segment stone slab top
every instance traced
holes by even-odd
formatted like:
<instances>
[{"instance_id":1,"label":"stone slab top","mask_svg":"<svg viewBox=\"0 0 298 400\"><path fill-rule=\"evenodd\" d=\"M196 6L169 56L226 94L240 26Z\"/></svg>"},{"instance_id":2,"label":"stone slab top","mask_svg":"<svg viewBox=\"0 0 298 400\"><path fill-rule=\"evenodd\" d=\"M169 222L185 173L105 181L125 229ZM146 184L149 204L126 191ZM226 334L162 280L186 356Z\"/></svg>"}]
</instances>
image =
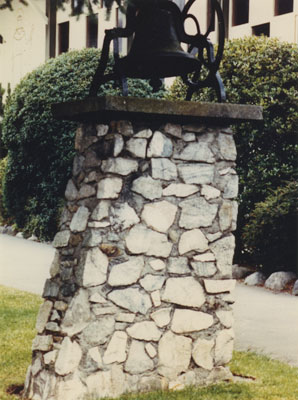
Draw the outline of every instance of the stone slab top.
<instances>
[{"instance_id":1,"label":"stone slab top","mask_svg":"<svg viewBox=\"0 0 298 400\"><path fill-rule=\"evenodd\" d=\"M52 106L52 113L55 118L61 120L69 120L90 123L107 123L112 120L149 121L156 122L156 121L180 123L198 123L202 122L218 125L225 125L232 124L236 122L253 121L263 121L262 106L221 103L204 103L188 101L176 101L129 97L111 96L103 96L101 97L89 97L85 99L69 102L54 104Z\"/></svg>"}]
</instances>

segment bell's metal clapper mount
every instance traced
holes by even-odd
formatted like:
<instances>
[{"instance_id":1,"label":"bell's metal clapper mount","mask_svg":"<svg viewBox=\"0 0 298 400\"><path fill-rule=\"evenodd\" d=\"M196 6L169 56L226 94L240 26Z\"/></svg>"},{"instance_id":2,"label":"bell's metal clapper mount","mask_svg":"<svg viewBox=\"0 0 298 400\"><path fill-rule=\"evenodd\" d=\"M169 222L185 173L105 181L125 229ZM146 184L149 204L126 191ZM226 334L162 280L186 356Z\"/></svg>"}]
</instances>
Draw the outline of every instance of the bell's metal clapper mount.
<instances>
[{"instance_id":1,"label":"bell's metal clapper mount","mask_svg":"<svg viewBox=\"0 0 298 400\"><path fill-rule=\"evenodd\" d=\"M127 78L133 78L148 79L154 90L158 90L162 83L161 79L169 77L180 76L188 87L186 100L191 100L194 93L205 87L211 87L216 91L218 102L226 101L226 96L224 86L218 70L222 58L224 45L224 17L220 6L217 0L211 0L213 19L217 16L219 31L219 37L217 49L215 54L213 46L208 37L212 29L210 24L205 34L201 34L199 23L196 17L188 12L196 0L189 0L181 12L177 5L169 0L141 0L139 6L131 5L127 7L125 28L117 28L106 30L100 61L90 86L89 96L96 96L98 90L101 85L112 80L121 84L123 95L128 96ZM118 42L119 37L133 38L131 47L127 56L119 57ZM105 74L109 55L110 42L113 41L114 55L114 66L112 72ZM197 33L189 36L185 31L184 24L187 19L192 19L195 24ZM201 78L201 71L203 67L208 71L206 79ZM189 47L186 53L182 48L180 43L184 43ZM137 0L133 4L139 4Z\"/></svg>"}]
</instances>

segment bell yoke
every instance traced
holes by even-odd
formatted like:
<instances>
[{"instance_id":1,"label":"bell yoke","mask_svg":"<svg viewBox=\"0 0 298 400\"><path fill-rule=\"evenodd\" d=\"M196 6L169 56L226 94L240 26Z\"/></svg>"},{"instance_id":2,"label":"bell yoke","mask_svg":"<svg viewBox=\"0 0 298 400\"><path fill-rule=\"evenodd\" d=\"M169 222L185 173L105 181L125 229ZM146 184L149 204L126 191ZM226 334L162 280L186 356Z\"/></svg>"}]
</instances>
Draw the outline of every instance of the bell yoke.
<instances>
[{"instance_id":1,"label":"bell yoke","mask_svg":"<svg viewBox=\"0 0 298 400\"><path fill-rule=\"evenodd\" d=\"M224 17L220 6L217 0L211 0L212 10L212 21L217 15L218 25L218 46L215 54L213 46L208 37L212 29L212 22L209 25L205 34L201 33L199 23L195 15L188 13L195 0L189 0L181 12L177 5L169 0L137 0L127 7L125 28L116 28L105 31L105 36L100 60L90 88L89 96L96 96L98 90L101 85L111 80L121 82L123 95L128 96L127 78L135 78L148 79L154 90L158 90L162 84L161 78L180 76L188 87L186 100L191 100L193 93L204 87L210 87L215 89L219 103L225 101L226 97L224 86L218 70L222 57L224 45ZM118 37L133 37L131 47L126 57L119 57ZM114 62L113 72L105 74L109 55L110 42L113 41L114 53ZM190 35L185 32L184 24L187 19L193 20L197 31L195 35ZM182 49L181 43L188 44L188 49L187 53ZM202 66L207 70L207 76L201 77Z\"/></svg>"}]
</instances>

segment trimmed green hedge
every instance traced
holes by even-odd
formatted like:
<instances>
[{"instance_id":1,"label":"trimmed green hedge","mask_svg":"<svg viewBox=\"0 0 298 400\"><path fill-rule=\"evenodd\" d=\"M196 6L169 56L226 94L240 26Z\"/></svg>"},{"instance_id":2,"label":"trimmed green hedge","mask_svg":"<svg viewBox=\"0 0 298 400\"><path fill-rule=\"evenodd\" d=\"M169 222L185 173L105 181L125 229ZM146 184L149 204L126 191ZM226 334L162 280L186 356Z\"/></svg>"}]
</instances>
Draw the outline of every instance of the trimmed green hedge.
<instances>
[{"instance_id":1,"label":"trimmed green hedge","mask_svg":"<svg viewBox=\"0 0 298 400\"><path fill-rule=\"evenodd\" d=\"M251 253L252 258L257 263L263 266L264 270L269 272L276 271L283 269L291 270L298 273L297 266L292 260L297 260L297 225L298 209L297 205L298 193L298 182L289 182L288 184L275 190L266 198L264 202L257 203L250 216L250 218L243 230L243 237L247 247L247 251Z\"/></svg>"},{"instance_id":2,"label":"trimmed green hedge","mask_svg":"<svg viewBox=\"0 0 298 400\"><path fill-rule=\"evenodd\" d=\"M264 124L245 123L234 126L235 138L238 152L237 169L240 179L240 184L238 226L236 233L236 250L235 261L239 263L247 263L254 262L261 266L265 257L270 257L269 247L263 248L264 255L261 259L252 254L252 250L248 248L248 234L243 235L244 229L249 222L253 211L257 203L264 201L273 191L288 181L295 181L297 177L298 90L297 82L298 70L298 47L294 44L280 42L279 40L253 36L245 38L232 40L226 43L223 59L220 70L227 92L227 101L232 103L260 105L264 107ZM186 89L181 80L177 79L171 89L170 99L184 99ZM216 101L214 92L209 89L205 89L194 99L198 101ZM285 234L282 230L284 226L278 231L281 236ZM259 249L262 249L262 243L259 243ZM271 268L275 269L274 260ZM292 258L292 264L297 262Z\"/></svg>"},{"instance_id":3,"label":"trimmed green hedge","mask_svg":"<svg viewBox=\"0 0 298 400\"><path fill-rule=\"evenodd\" d=\"M90 84L99 60L100 51L96 49L85 49L80 51L72 51L50 60L26 76L15 89L5 107L3 123L3 139L8 151L8 158L3 190L3 199L5 208L19 228L28 234L34 233L38 238L46 240L52 239L56 232L59 213L59 209L66 185L70 175L74 153L74 136L77 124L72 122L58 121L53 118L51 112L51 104L72 100L81 99L87 96ZM163 90L153 94L150 86L146 81L136 80L129 84L130 95L140 97L160 97L164 94ZM120 94L120 89L114 88L111 81L102 87L98 94Z\"/></svg>"}]
</instances>

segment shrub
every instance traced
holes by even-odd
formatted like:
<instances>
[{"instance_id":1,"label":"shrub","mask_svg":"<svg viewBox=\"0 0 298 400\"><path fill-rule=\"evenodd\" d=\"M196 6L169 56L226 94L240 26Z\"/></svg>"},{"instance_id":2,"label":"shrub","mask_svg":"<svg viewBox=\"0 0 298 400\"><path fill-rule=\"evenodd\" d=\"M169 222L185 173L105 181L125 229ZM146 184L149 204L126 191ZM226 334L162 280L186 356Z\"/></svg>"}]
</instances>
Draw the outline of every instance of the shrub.
<instances>
[{"instance_id":1,"label":"shrub","mask_svg":"<svg viewBox=\"0 0 298 400\"><path fill-rule=\"evenodd\" d=\"M7 213L3 205L3 184L5 173L7 161L7 158L2 158L4 159L0 159L0 225L3 225L10 221L8 221L8 218Z\"/></svg>"},{"instance_id":2,"label":"shrub","mask_svg":"<svg viewBox=\"0 0 298 400\"><path fill-rule=\"evenodd\" d=\"M270 272L280 270L281 268L298 272L296 269L297 253L297 243L296 238L298 209L297 205L298 191L298 186L297 182L291 182L286 185L275 190L262 202L257 203L254 209L251 213L250 218L243 230L243 238L246 244L247 248L256 264L260 265L266 270Z\"/></svg>"},{"instance_id":3,"label":"shrub","mask_svg":"<svg viewBox=\"0 0 298 400\"><path fill-rule=\"evenodd\" d=\"M65 187L70 175L74 152L73 145L74 135L77 124L73 122L58 121L52 118L50 104L85 98L88 93L90 84L99 60L100 51L96 49L85 49L85 50L69 52L49 61L26 76L15 89L5 107L3 123L3 139L8 151L8 159L3 191L4 204L17 226L29 234L34 233L38 238L48 240L53 237L57 229L57 223L60 200L63 196ZM163 95L163 90L153 95L151 88L147 82L138 80L132 82L129 86L131 95L146 97L151 96L159 97ZM121 89L114 89L111 82L104 85L98 94L119 94Z\"/></svg>"},{"instance_id":4,"label":"shrub","mask_svg":"<svg viewBox=\"0 0 298 400\"><path fill-rule=\"evenodd\" d=\"M233 127L238 152L237 169L240 178L239 191L239 203L238 226L236 233L236 262L250 262L252 253L247 251L247 242L248 236L242 234L245 227L256 204L265 200L272 191L283 185L285 181L291 181L297 179L297 144L298 113L297 90L298 58L298 49L297 45L281 42L275 39L256 36L232 40L226 43L225 50L220 72L226 88L228 102L233 103L261 105L263 108L264 124L250 123L242 123ZM178 78L171 89L170 99L184 98L186 88ZM196 96L195 101L210 101L215 100L214 91L206 89Z\"/></svg>"}]
</instances>

